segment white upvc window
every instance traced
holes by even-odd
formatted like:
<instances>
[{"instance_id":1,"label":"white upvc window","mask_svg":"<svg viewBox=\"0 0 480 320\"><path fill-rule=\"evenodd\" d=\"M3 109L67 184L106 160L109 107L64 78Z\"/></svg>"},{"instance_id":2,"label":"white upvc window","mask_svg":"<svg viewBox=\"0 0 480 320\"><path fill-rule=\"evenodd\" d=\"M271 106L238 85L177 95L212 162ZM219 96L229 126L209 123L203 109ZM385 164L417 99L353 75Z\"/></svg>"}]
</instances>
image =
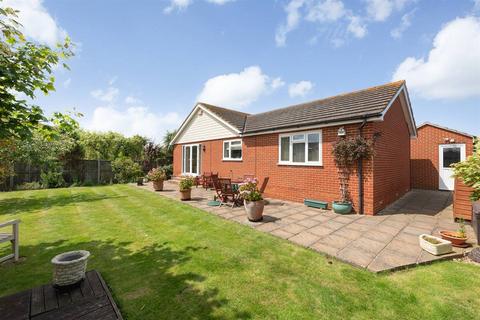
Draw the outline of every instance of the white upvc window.
<instances>
[{"instance_id":1,"label":"white upvc window","mask_svg":"<svg viewBox=\"0 0 480 320\"><path fill-rule=\"evenodd\" d=\"M316 131L301 132L282 134L279 135L279 164L291 165L322 166L322 133L320 129Z\"/></svg>"},{"instance_id":2,"label":"white upvc window","mask_svg":"<svg viewBox=\"0 0 480 320\"><path fill-rule=\"evenodd\" d=\"M242 140L240 139L236 139L234 140L229 140L223 141L223 160L230 161L241 161L242 159Z\"/></svg>"}]
</instances>

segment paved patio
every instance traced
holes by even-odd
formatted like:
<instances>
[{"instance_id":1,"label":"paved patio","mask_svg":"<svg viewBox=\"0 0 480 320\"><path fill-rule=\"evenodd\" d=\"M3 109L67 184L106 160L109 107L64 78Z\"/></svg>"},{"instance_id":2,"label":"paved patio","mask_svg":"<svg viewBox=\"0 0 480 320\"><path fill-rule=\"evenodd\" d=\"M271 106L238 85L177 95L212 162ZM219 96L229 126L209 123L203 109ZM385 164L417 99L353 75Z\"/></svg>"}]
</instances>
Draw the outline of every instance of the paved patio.
<instances>
[{"instance_id":1,"label":"paved patio","mask_svg":"<svg viewBox=\"0 0 480 320\"><path fill-rule=\"evenodd\" d=\"M414 190L375 216L353 215L340 215L327 210L309 208L299 203L269 199L269 204L265 206L263 222L254 223L248 221L243 207L212 207L207 205L208 201L213 199L213 192L200 188L192 188L192 200L185 203L214 214L223 218L241 223L256 229L293 242L374 272L398 269L441 259L449 259L463 255L467 249L454 248L454 253L441 256L434 256L422 250L418 243L418 235L425 233L438 235L439 230L446 229L456 230L459 225L452 220L452 196L450 192ZM166 181L163 192L156 192L160 195L179 200L178 183L171 181ZM473 240L473 229L467 224L468 237ZM142 188L153 191L152 186L148 184Z\"/></svg>"}]
</instances>

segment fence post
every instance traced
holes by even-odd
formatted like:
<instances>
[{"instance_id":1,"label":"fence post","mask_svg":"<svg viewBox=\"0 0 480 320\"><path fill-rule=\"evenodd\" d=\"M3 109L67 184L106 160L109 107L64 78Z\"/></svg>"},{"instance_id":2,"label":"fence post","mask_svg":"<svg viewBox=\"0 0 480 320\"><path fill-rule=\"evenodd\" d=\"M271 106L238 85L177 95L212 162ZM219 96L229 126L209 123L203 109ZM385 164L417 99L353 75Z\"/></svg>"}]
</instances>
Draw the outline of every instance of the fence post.
<instances>
[{"instance_id":1,"label":"fence post","mask_svg":"<svg viewBox=\"0 0 480 320\"><path fill-rule=\"evenodd\" d=\"M101 165L100 167L100 159L97 159L97 184L100 184L100 178L101 174L100 169Z\"/></svg>"}]
</instances>

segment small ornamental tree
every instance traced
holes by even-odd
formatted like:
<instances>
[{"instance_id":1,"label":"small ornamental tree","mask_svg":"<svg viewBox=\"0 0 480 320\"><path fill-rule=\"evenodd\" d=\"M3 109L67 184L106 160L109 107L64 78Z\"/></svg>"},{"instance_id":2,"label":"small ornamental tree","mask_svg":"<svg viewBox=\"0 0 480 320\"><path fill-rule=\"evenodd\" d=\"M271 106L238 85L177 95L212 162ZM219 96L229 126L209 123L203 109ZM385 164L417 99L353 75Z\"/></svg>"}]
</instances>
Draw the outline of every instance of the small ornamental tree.
<instances>
[{"instance_id":1,"label":"small ornamental tree","mask_svg":"<svg viewBox=\"0 0 480 320\"><path fill-rule=\"evenodd\" d=\"M473 191L470 197L471 201L480 201L480 142L478 139L475 145L476 152L473 155L468 157L465 161L457 163L453 165L454 172L454 176L461 179L465 185L473 188Z\"/></svg>"},{"instance_id":2,"label":"small ornamental tree","mask_svg":"<svg viewBox=\"0 0 480 320\"><path fill-rule=\"evenodd\" d=\"M338 170L340 185L341 202L346 203L350 202L349 180L355 164L359 161L370 159L374 153L373 144L373 140L358 136L347 138L340 138L335 142L333 144L332 154Z\"/></svg>"}]
</instances>

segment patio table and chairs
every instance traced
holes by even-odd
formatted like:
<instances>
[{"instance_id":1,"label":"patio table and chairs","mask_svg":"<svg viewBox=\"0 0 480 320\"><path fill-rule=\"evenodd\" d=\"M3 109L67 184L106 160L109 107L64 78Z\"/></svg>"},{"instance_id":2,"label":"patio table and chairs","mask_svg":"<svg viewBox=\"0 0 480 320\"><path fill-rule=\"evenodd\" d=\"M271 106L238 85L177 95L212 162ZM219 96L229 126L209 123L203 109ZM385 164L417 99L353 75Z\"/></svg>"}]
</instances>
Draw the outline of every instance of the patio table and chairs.
<instances>
[{"instance_id":1,"label":"patio table and chairs","mask_svg":"<svg viewBox=\"0 0 480 320\"><path fill-rule=\"evenodd\" d=\"M217 176L212 176L212 180L217 197L220 201L222 205L230 205L232 208L241 203L241 199L240 194L238 190L238 183L236 188L234 187L230 178L220 178Z\"/></svg>"}]
</instances>

